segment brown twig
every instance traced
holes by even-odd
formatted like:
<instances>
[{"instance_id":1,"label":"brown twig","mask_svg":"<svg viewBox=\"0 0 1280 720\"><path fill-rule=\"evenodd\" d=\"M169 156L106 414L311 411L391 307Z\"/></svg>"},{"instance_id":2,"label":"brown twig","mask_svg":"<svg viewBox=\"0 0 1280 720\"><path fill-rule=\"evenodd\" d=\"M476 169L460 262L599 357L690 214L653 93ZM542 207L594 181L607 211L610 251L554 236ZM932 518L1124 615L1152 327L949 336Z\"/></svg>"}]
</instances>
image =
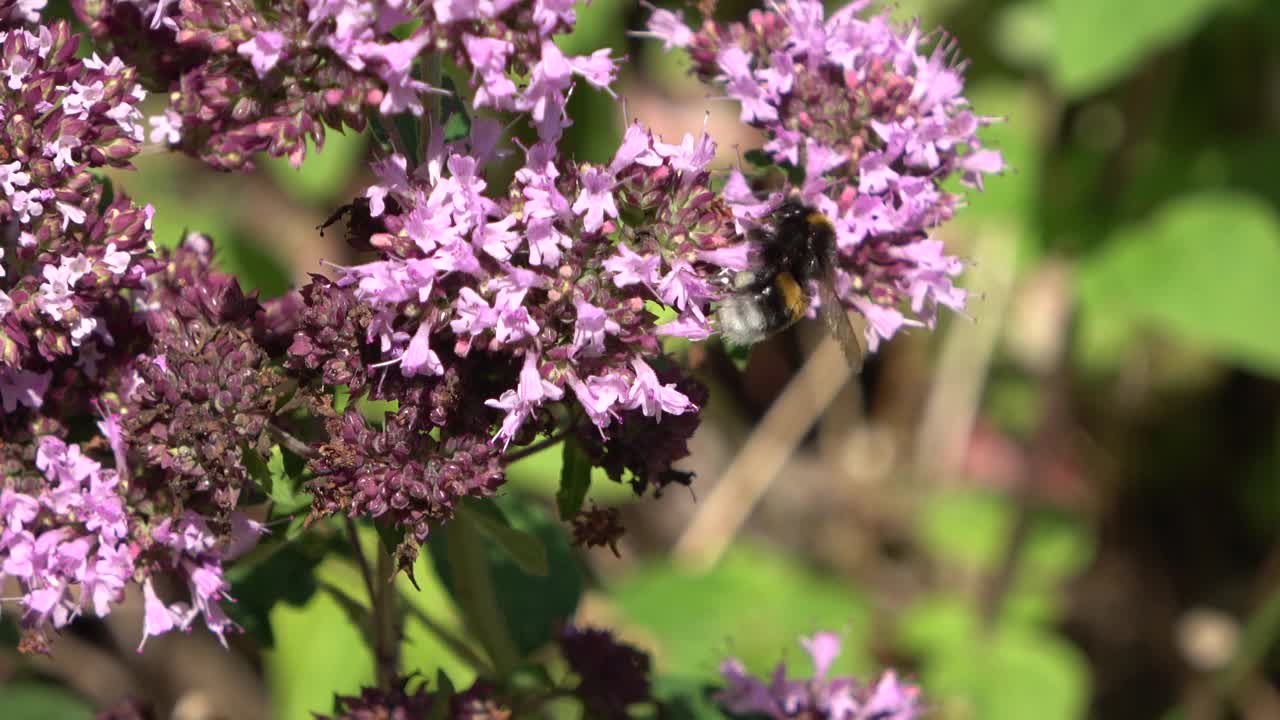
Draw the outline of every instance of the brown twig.
<instances>
[{"instance_id":1,"label":"brown twig","mask_svg":"<svg viewBox=\"0 0 1280 720\"><path fill-rule=\"evenodd\" d=\"M280 444L295 454L302 458L311 459L317 457L318 453L309 444L293 435L288 431L273 423L268 426L271 433Z\"/></svg>"},{"instance_id":2,"label":"brown twig","mask_svg":"<svg viewBox=\"0 0 1280 720\"><path fill-rule=\"evenodd\" d=\"M789 383L745 442L742 449L727 468L674 548L675 560L704 571L714 566L809 429L834 399L853 373L835 340L826 336L800 371Z\"/></svg>"}]
</instances>

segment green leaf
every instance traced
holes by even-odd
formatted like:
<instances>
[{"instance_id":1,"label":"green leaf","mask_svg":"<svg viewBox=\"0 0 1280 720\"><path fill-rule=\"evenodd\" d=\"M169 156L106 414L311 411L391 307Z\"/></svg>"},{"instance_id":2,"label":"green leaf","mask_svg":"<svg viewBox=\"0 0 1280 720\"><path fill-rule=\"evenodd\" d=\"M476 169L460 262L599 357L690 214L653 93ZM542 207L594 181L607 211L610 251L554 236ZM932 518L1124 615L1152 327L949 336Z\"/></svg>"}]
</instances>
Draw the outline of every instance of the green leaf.
<instances>
[{"instance_id":1,"label":"green leaf","mask_svg":"<svg viewBox=\"0 0 1280 720\"><path fill-rule=\"evenodd\" d=\"M446 142L455 142L466 138L471 134L472 121L465 104L460 101L456 86L450 77L446 76L442 79L443 88L451 93L441 98L441 108L444 119L444 138Z\"/></svg>"},{"instance_id":2,"label":"green leaf","mask_svg":"<svg viewBox=\"0 0 1280 720\"><path fill-rule=\"evenodd\" d=\"M286 158L262 158L259 162L272 177L276 184L295 200L316 207L328 206L345 194L367 156L369 138L366 133L351 131L343 132L327 129L323 149L317 150L309 137L306 156L301 166L297 168L292 167Z\"/></svg>"},{"instance_id":3,"label":"green leaf","mask_svg":"<svg viewBox=\"0 0 1280 720\"><path fill-rule=\"evenodd\" d=\"M436 698L429 716L429 720L447 720L450 709L451 700L456 691L454 685L443 669L437 671Z\"/></svg>"},{"instance_id":4,"label":"green leaf","mask_svg":"<svg viewBox=\"0 0 1280 720\"><path fill-rule=\"evenodd\" d=\"M279 445L274 445L266 463L251 449L243 449L242 454L247 468L259 487L275 504L273 510L278 515L288 515L308 507L312 500L312 496L301 489L301 473L296 470L292 473L286 467L285 455Z\"/></svg>"},{"instance_id":5,"label":"green leaf","mask_svg":"<svg viewBox=\"0 0 1280 720\"><path fill-rule=\"evenodd\" d=\"M283 263L270 251L252 241L233 233L215 237L216 265L225 272L235 275L246 292L256 290L265 298L279 297L292 287L291 276Z\"/></svg>"},{"instance_id":6,"label":"green leaf","mask_svg":"<svg viewBox=\"0 0 1280 720\"><path fill-rule=\"evenodd\" d=\"M490 535L483 538L485 555L500 611L505 618L506 628L520 653L526 655L550 642L555 625L573 616L584 588L584 582L578 562L559 525L526 499L506 497L494 500L513 529L532 535L545 548L548 571L542 575L532 575L524 571L504 548ZM426 544L441 580L457 605L459 598L452 573L448 533L438 533ZM460 610L464 615L468 608L460 606ZM483 514L478 510L473 516Z\"/></svg>"},{"instance_id":7,"label":"green leaf","mask_svg":"<svg viewBox=\"0 0 1280 720\"><path fill-rule=\"evenodd\" d=\"M1212 351L1226 359L1271 375L1280 375L1280 334L1267 330L1274 325L1274 311L1280 304L1280 226L1273 208L1255 196L1205 191L1170 201L1148 221L1119 230L1078 268L1077 279L1084 317L1125 318L1132 323L1155 329Z\"/></svg>"},{"instance_id":8,"label":"green leaf","mask_svg":"<svg viewBox=\"0 0 1280 720\"><path fill-rule=\"evenodd\" d=\"M493 502L469 498L458 508L458 514L469 519L526 574L545 578L549 571L546 549L536 535L512 527L500 509Z\"/></svg>"},{"instance_id":9,"label":"green leaf","mask_svg":"<svg viewBox=\"0 0 1280 720\"><path fill-rule=\"evenodd\" d=\"M1089 695L1088 667L1079 649L1040 626L1005 621L993 633L982 632L972 604L956 596L933 596L909 608L900 616L897 628L899 645L924 659L921 677L930 705L939 709L941 716L953 716L946 708L966 708L965 716L990 720L1023 720L1028 717L1049 720L1075 720L1083 716Z\"/></svg>"},{"instance_id":10,"label":"green leaf","mask_svg":"<svg viewBox=\"0 0 1280 720\"><path fill-rule=\"evenodd\" d=\"M0 685L0 704L5 720L75 720L92 718L94 713L90 705L67 689L56 685L30 682L7 682Z\"/></svg>"},{"instance_id":11,"label":"green leaf","mask_svg":"<svg viewBox=\"0 0 1280 720\"><path fill-rule=\"evenodd\" d=\"M556 43L566 55L581 55L588 54L606 46L617 48L626 48L625 32L627 20L626 14L633 6L624 0L594 0L590 2L579 0L573 5L577 20L571 33L559 35L555 39Z\"/></svg>"},{"instance_id":12,"label":"green leaf","mask_svg":"<svg viewBox=\"0 0 1280 720\"><path fill-rule=\"evenodd\" d=\"M733 548L713 570L704 574L692 573L663 562L639 570L614 587L614 598L625 621L654 641L656 653L667 672L693 679L718 680L716 669L727 653L735 656L757 675L770 673L778 661L799 651L796 638L821 630L840 631L845 640L835 673L856 673L870 668L863 641L872 634L870 609L864 597L850 590L847 582L824 578L806 569L796 559L762 548L746 545Z\"/></svg>"},{"instance_id":13,"label":"green leaf","mask_svg":"<svg viewBox=\"0 0 1280 720\"><path fill-rule=\"evenodd\" d=\"M675 308L661 304L653 300L646 300L644 307L655 319L655 325L662 325L673 321L677 319L679 313Z\"/></svg>"},{"instance_id":14,"label":"green leaf","mask_svg":"<svg viewBox=\"0 0 1280 720\"><path fill-rule=\"evenodd\" d=\"M976 572L989 572L997 566L1012 529L1014 508L1010 499L1002 495L978 491L941 491L928 498L918 517L917 529L921 541L937 558L963 566ZM1082 570L1093 555L1092 537L1076 518L1044 511L1036 514L1033 520L1019 574L1019 583L1030 583L1041 587L1061 581Z\"/></svg>"},{"instance_id":15,"label":"green leaf","mask_svg":"<svg viewBox=\"0 0 1280 720\"><path fill-rule=\"evenodd\" d=\"M569 521L578 514L582 507L591 483L591 462L574 437L570 436L563 441L563 456L559 489L556 494L557 507L561 521Z\"/></svg>"},{"instance_id":16,"label":"green leaf","mask_svg":"<svg viewBox=\"0 0 1280 720\"><path fill-rule=\"evenodd\" d=\"M0 616L0 648L9 649L15 649L20 641L21 637L17 627L9 615Z\"/></svg>"},{"instance_id":17,"label":"green leaf","mask_svg":"<svg viewBox=\"0 0 1280 720\"><path fill-rule=\"evenodd\" d=\"M507 468L508 487L523 493L527 493L552 500L560 490L563 451L553 445L513 463ZM591 469L592 489L592 500L603 506L630 504L638 501L634 491L627 485L610 481L605 470L597 467Z\"/></svg>"},{"instance_id":18,"label":"green leaf","mask_svg":"<svg viewBox=\"0 0 1280 720\"><path fill-rule=\"evenodd\" d=\"M349 386L345 385L338 385L333 387L333 408L336 413L344 413L350 401L350 391Z\"/></svg>"},{"instance_id":19,"label":"green leaf","mask_svg":"<svg viewBox=\"0 0 1280 720\"><path fill-rule=\"evenodd\" d=\"M316 589L314 570L326 554L327 548L323 543L307 539L287 543L277 548L264 548L268 555L259 562L252 562L253 556L248 556L228 570L227 576L232 585L230 593L236 602L223 604L231 618L267 648L275 644L275 636L270 619L271 612L279 602L299 607L311 598Z\"/></svg>"},{"instance_id":20,"label":"green leaf","mask_svg":"<svg viewBox=\"0 0 1280 720\"><path fill-rule=\"evenodd\" d=\"M1069 97L1081 97L1105 88L1124 76L1156 51L1174 45L1193 33L1212 13L1225 4L1224 0L1126 0L1120 3L1109 0L1050 0L1054 15L1055 36L1052 43L1051 73L1057 86Z\"/></svg>"},{"instance_id":21,"label":"green leaf","mask_svg":"<svg viewBox=\"0 0 1280 720\"><path fill-rule=\"evenodd\" d=\"M709 696L714 689L720 688L701 681L684 677L660 676L653 681L653 696L662 706L662 712L658 715L665 720L725 720L727 716Z\"/></svg>"},{"instance_id":22,"label":"green leaf","mask_svg":"<svg viewBox=\"0 0 1280 720\"><path fill-rule=\"evenodd\" d=\"M943 706L958 696L964 698L964 705L976 709L973 716L989 720L1024 720L1030 716L1041 720L1076 720L1086 715L1090 685L1087 664L1078 650L1062 639L1042 631L1010 631L999 633L993 642L979 643L965 651L946 655L932 662L922 675L927 693Z\"/></svg>"},{"instance_id":23,"label":"green leaf","mask_svg":"<svg viewBox=\"0 0 1280 720\"><path fill-rule=\"evenodd\" d=\"M311 718L313 710L322 712L332 707L335 694L358 695L360 687L374 684L374 660L360 629L350 623L342 606L328 593L314 593L303 607L295 607L287 603L276 604L269 615L276 640L274 648L264 653L264 663L275 711L273 716L285 720ZM341 588L351 597L363 597L364 586L358 572L345 560L334 557L323 563L316 570L316 579Z\"/></svg>"}]
</instances>

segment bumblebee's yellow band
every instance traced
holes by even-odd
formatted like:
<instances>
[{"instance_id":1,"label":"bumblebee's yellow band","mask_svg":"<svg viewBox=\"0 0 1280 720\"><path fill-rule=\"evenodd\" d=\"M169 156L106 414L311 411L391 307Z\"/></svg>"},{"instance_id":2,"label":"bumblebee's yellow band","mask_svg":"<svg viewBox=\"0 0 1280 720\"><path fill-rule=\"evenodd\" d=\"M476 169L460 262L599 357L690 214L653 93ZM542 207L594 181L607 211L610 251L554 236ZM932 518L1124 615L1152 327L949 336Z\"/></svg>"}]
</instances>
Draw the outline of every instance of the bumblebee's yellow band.
<instances>
[{"instance_id":1,"label":"bumblebee's yellow band","mask_svg":"<svg viewBox=\"0 0 1280 720\"><path fill-rule=\"evenodd\" d=\"M790 318L794 321L804 316L808 309L809 299L805 291L790 272L781 272L776 277L775 284L780 293Z\"/></svg>"},{"instance_id":2,"label":"bumblebee's yellow band","mask_svg":"<svg viewBox=\"0 0 1280 720\"><path fill-rule=\"evenodd\" d=\"M830 231L834 231L834 227L830 219L824 214L820 212L813 212L806 217L806 221L809 225L822 227Z\"/></svg>"}]
</instances>

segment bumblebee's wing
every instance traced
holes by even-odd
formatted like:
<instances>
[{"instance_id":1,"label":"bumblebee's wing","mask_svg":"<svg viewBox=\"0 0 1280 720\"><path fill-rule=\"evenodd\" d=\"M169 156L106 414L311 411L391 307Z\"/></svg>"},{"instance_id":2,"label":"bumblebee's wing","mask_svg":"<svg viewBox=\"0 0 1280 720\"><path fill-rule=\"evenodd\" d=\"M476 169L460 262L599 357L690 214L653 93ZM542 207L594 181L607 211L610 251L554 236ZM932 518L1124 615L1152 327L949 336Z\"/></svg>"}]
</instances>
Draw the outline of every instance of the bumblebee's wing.
<instances>
[{"instance_id":1,"label":"bumblebee's wing","mask_svg":"<svg viewBox=\"0 0 1280 720\"><path fill-rule=\"evenodd\" d=\"M865 353L861 343L844 307L836 293L834 269L828 264L824 273L817 284L821 303L819 312L828 330L839 344L853 373L857 375L861 370Z\"/></svg>"}]
</instances>

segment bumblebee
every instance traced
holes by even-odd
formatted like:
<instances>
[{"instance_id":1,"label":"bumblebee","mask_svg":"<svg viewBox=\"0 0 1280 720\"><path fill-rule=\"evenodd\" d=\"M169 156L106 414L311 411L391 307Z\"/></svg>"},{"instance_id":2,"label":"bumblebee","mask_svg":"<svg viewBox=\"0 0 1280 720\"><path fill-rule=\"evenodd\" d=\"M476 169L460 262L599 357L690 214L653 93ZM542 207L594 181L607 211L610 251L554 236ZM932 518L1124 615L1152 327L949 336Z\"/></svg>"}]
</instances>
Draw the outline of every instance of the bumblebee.
<instances>
[{"instance_id":1,"label":"bumblebee","mask_svg":"<svg viewBox=\"0 0 1280 720\"><path fill-rule=\"evenodd\" d=\"M718 307L717 316L722 337L733 345L750 346L793 325L805 316L812 302L810 287L816 287L820 301L820 314L828 330L839 343L851 367L856 372L860 370L864 353L846 312L835 291L835 230L830 218L814 208L793 199L786 201L771 214L769 223L752 231L747 238L758 245L757 268L739 273L734 281L734 291Z\"/></svg>"}]
</instances>

